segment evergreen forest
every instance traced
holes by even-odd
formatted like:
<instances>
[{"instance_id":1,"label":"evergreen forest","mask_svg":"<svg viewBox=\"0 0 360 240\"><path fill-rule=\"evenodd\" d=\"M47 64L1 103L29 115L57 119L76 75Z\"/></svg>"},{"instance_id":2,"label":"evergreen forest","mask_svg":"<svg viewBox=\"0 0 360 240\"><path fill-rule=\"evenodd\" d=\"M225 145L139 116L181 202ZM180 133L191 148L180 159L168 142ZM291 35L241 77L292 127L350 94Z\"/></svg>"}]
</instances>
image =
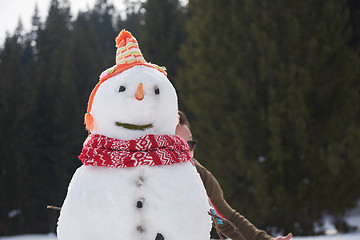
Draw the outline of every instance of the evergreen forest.
<instances>
[{"instance_id":1,"label":"evergreen forest","mask_svg":"<svg viewBox=\"0 0 360 240\"><path fill-rule=\"evenodd\" d=\"M360 196L360 0L276 0L272 1L254 0L190 0L186 3L176 0L123 1L128 6L124 12L118 12L108 0L98 0L90 10L74 16L70 14L71 3L67 0L51 0L46 19L41 21L37 8L34 9L31 30L25 31L20 21L14 33L7 35L0 49L0 236L18 234L55 232L59 211L47 209L47 205L61 206L73 173L82 164L78 157L87 134L83 121L90 93L98 81L101 72L115 64L115 38L122 29L129 30L137 39L146 60L167 68L169 78L177 90L180 110L185 112L190 122L194 139L199 140L194 157L212 172L219 181L228 203L258 227L272 234L292 232L296 236L322 234L325 215L330 216L339 233L355 230L346 221L346 213L357 205Z\"/></svg>"}]
</instances>

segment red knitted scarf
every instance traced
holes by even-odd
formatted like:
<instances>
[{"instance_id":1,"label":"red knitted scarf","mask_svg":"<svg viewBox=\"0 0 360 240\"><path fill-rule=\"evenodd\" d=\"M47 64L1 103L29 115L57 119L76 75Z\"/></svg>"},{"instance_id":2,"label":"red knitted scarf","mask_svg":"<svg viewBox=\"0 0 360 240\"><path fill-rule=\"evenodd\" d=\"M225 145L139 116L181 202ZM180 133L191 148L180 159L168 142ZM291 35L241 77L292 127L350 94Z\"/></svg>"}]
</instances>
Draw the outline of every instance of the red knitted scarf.
<instances>
[{"instance_id":1,"label":"red knitted scarf","mask_svg":"<svg viewBox=\"0 0 360 240\"><path fill-rule=\"evenodd\" d=\"M189 161L191 158L188 145L181 137L173 135L146 135L134 140L119 140L96 134L89 134L83 145L82 153L78 156L84 165L100 166L120 168L131 167L142 165L167 165Z\"/></svg>"}]
</instances>

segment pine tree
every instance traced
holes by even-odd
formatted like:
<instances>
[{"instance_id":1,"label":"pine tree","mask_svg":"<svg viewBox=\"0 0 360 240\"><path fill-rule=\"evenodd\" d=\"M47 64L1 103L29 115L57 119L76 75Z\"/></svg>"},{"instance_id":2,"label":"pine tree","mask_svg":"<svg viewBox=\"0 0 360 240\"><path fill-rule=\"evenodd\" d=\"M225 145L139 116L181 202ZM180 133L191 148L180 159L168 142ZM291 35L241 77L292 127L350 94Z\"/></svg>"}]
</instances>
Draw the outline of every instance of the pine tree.
<instances>
[{"instance_id":1,"label":"pine tree","mask_svg":"<svg viewBox=\"0 0 360 240\"><path fill-rule=\"evenodd\" d=\"M62 70L60 81L58 87L58 96L54 104L54 108L57 109L54 120L58 126L58 133L55 137L55 142L62 146L61 151L58 150L56 154L63 160L57 168L59 181L59 205L64 198L69 181L75 170L82 163L76 158L81 150L81 146L87 135L83 122L83 118L86 111L88 99L92 89L96 85L99 76L102 71L115 63L114 57L109 60L109 53L112 49L112 56L114 56L115 50L115 45L114 38L108 39L103 39L104 29L108 29L110 34L114 32L111 21L103 21L103 19L110 18L110 14L111 7L107 7L99 2L95 7L95 9L84 13L79 13L77 18L73 25L73 31L70 42L69 48L65 57L65 63ZM110 42L112 45L110 49ZM92 23L97 22L97 24Z\"/></svg>"},{"instance_id":2,"label":"pine tree","mask_svg":"<svg viewBox=\"0 0 360 240\"><path fill-rule=\"evenodd\" d=\"M1 135L1 143L0 156L2 160L1 165L2 173L0 183L1 192L6 193L1 195L1 203L0 216L1 221L0 225L5 225L7 221L9 222L7 230L6 228L1 230L3 234L15 232L21 224L19 217L12 217L7 214L14 210L20 209L20 205L19 201L14 201L11 199L20 200L18 182L19 182L19 163L13 155L15 149L14 142L14 137L11 136L11 130L14 130L14 124L19 124L18 120L16 119L18 115L17 109L21 100L17 98L19 95L15 93L20 90L18 86L21 82L21 64L21 47L17 44L18 39L15 35L14 37L8 37L5 41L4 48L1 53L1 59L0 72L2 73L1 78L2 91L0 97L1 101L0 110L0 122L1 126L7 126ZM16 84L12 82L16 80Z\"/></svg>"},{"instance_id":3,"label":"pine tree","mask_svg":"<svg viewBox=\"0 0 360 240\"><path fill-rule=\"evenodd\" d=\"M116 28L116 32L119 32L124 29L132 33L133 36L139 36L140 34L140 13L136 12L137 11L130 12L128 11L124 20L119 16L117 20Z\"/></svg>"},{"instance_id":4,"label":"pine tree","mask_svg":"<svg viewBox=\"0 0 360 240\"><path fill-rule=\"evenodd\" d=\"M181 64L178 54L180 44L184 41L185 35L186 12L184 7L180 4L179 0L148 0L143 4L144 14L141 20L140 34L137 38L145 58L161 66L166 66L170 79L175 76L178 68Z\"/></svg>"},{"instance_id":5,"label":"pine tree","mask_svg":"<svg viewBox=\"0 0 360 240\"><path fill-rule=\"evenodd\" d=\"M66 194L67 187L74 170L81 164L77 157L87 133L84 128L83 119L89 95L98 78L99 74L105 69L114 64L115 44L114 40L115 36L113 28L113 6L105 1L99 1L92 11L80 14L74 23L70 22L69 2L53 0L50 5L48 16L44 24L39 20L37 8L35 8L32 30L24 35L20 24L14 36L9 36L4 47L0 50L0 79L4 91L0 95L0 122L4 128L0 146L1 168L4 174L0 175L0 190L7 193L0 196L1 209L0 214L0 234L17 234L33 232L48 232L55 231L58 212L46 210L46 204L52 204L60 206Z\"/></svg>"},{"instance_id":6,"label":"pine tree","mask_svg":"<svg viewBox=\"0 0 360 240\"><path fill-rule=\"evenodd\" d=\"M351 31L351 37L349 43L355 50L359 51L360 41L360 2L355 0L348 0L347 3L350 13L350 15L348 25L348 31Z\"/></svg>"},{"instance_id":7,"label":"pine tree","mask_svg":"<svg viewBox=\"0 0 360 240\"><path fill-rule=\"evenodd\" d=\"M111 3L106 0L97 0L93 10L91 11L89 24L95 29L97 36L101 41L98 46L103 54L98 56L100 61L101 60L105 62L99 62L100 66L106 68L110 66L109 64L114 64L114 54L115 44L114 40L117 33L115 33L113 23L117 17L114 13L114 7Z\"/></svg>"},{"instance_id":8,"label":"pine tree","mask_svg":"<svg viewBox=\"0 0 360 240\"><path fill-rule=\"evenodd\" d=\"M36 93L34 104L36 108L33 113L30 123L33 130L33 140L34 148L30 155L31 161L28 166L31 177L27 183L27 194L30 200L27 206L27 211L26 216L29 221L28 226L32 231L43 232L47 232L54 231L57 219L57 213L47 211L45 205L57 203L62 196L59 191L59 183L62 179L57 170L64 160L58 152L64 146L57 141L62 129L57 121L56 117L62 113L58 111L56 104L57 99L62 97L59 94L59 86L61 86L63 71L65 65L66 53L69 47L70 29L70 18L69 7L66 1L60 2L53 0L50 5L49 12L43 28L38 30L36 45L36 69L34 82L32 83ZM36 221L32 220L36 217Z\"/></svg>"},{"instance_id":9,"label":"pine tree","mask_svg":"<svg viewBox=\"0 0 360 240\"><path fill-rule=\"evenodd\" d=\"M7 194L2 194L0 198L1 206L0 214L1 214L0 223L1 227L0 234L12 234L24 231L26 226L24 215L24 211L26 204L26 192L24 183L26 179L27 165L27 154L32 148L31 140L29 137L28 117L32 109L29 101L31 96L29 84L31 80L32 57L33 58L30 42L27 38L22 35L22 25L20 21L19 24L13 36L6 39L4 47L1 52L0 61L0 73L1 77L0 82L3 86L1 95L0 114L0 123L3 127L0 142L0 147L1 167L3 173L0 180L0 191Z\"/></svg>"},{"instance_id":10,"label":"pine tree","mask_svg":"<svg viewBox=\"0 0 360 240\"><path fill-rule=\"evenodd\" d=\"M270 3L262 1L241 1L209 2L199 0L190 2L191 18L188 25L188 39L181 52L185 65L180 72L178 92L192 123L193 135L200 140L196 156L218 176L230 203L258 226L272 226L283 232L291 231L296 234L315 234L314 223L321 223L322 212L327 211L341 220L341 212L351 207L359 194L349 189L357 178L354 171L351 178L346 177L350 169L358 169L356 161L359 153L357 149L359 135L356 117L359 112L356 83L358 56L348 48L349 33L344 30L348 20L345 2L333 1L324 2L304 1L298 2L278 1ZM331 188L335 188L336 182L341 184L344 191L339 192L339 199L331 201Z\"/></svg>"}]
</instances>

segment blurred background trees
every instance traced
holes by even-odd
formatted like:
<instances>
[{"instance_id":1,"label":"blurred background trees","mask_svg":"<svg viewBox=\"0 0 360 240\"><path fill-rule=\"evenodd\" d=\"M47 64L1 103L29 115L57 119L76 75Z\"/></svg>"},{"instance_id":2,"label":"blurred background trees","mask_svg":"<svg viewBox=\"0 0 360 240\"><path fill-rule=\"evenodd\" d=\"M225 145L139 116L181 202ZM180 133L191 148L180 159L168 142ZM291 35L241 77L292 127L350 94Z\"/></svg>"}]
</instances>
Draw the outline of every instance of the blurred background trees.
<instances>
[{"instance_id":1,"label":"blurred background trees","mask_svg":"<svg viewBox=\"0 0 360 240\"><path fill-rule=\"evenodd\" d=\"M271 232L292 232L298 235L321 233L324 213L330 215L339 231L348 231L352 229L344 220L346 211L354 207L360 196L360 149L360 99L359 19L360 5L357 0L299 1L276 0L271 3L257 0L240 0L218 1L190 0L187 5L177 0L149 0L141 2L129 2L124 18L107 0L98 0L90 11L71 16L68 1L52 0L45 22L41 22L36 9L33 18L33 26L30 32L24 32L20 23L13 36L8 36L0 50L0 125L0 235L55 232L58 212L45 209L48 204L61 206L72 174L81 163L77 158L87 134L82 123L88 98L101 72L115 63L115 36L124 28L132 32L138 40L146 60L166 67L179 96L179 107L188 115L194 136L200 142L195 155L219 180L229 203L257 226Z\"/></svg>"}]
</instances>

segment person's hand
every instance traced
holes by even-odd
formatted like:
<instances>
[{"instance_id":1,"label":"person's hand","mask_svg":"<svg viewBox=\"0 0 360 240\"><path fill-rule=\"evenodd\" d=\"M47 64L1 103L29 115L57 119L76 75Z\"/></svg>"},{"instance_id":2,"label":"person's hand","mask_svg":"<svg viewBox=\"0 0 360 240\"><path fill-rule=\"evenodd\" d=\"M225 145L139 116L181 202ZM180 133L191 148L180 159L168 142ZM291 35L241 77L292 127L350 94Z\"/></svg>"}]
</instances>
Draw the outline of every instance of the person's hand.
<instances>
[{"instance_id":1,"label":"person's hand","mask_svg":"<svg viewBox=\"0 0 360 240\"><path fill-rule=\"evenodd\" d=\"M290 233L286 236L280 236L274 239L277 240L290 240L292 237L292 233Z\"/></svg>"}]
</instances>

